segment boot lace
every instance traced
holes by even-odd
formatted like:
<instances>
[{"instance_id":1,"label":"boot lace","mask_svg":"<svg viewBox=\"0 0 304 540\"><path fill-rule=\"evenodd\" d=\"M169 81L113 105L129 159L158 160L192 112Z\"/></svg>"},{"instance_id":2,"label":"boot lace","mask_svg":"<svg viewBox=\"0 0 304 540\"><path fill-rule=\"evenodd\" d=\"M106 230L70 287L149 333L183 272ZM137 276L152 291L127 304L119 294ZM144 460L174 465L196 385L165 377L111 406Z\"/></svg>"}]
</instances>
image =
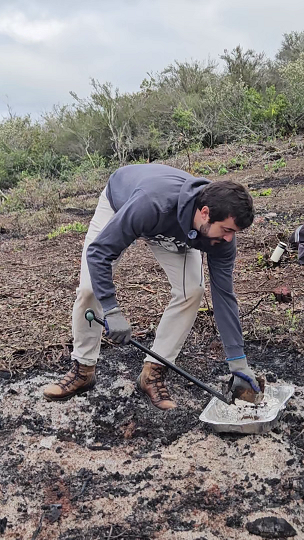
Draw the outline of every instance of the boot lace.
<instances>
[{"instance_id":1,"label":"boot lace","mask_svg":"<svg viewBox=\"0 0 304 540\"><path fill-rule=\"evenodd\" d=\"M79 367L79 363L75 360L72 368L71 371L66 374L63 380L58 383L58 387L59 385L63 390L67 389L70 385L79 380L85 381L87 377L86 376L86 375L80 373Z\"/></svg>"},{"instance_id":2,"label":"boot lace","mask_svg":"<svg viewBox=\"0 0 304 540\"><path fill-rule=\"evenodd\" d=\"M161 366L153 366L152 370L153 370L151 377L146 379L146 384L152 385L155 391L158 402L159 401L167 400L172 401L169 395L168 390L165 384L166 369Z\"/></svg>"}]
</instances>

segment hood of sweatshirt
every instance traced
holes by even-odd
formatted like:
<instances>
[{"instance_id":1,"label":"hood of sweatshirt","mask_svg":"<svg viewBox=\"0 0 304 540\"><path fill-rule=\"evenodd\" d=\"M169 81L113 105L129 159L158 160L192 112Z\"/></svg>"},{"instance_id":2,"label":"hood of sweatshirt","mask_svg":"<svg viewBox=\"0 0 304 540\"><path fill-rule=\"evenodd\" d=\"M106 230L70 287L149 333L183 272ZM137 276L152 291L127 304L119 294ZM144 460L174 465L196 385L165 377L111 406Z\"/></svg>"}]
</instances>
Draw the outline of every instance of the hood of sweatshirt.
<instances>
[{"instance_id":1,"label":"hood of sweatshirt","mask_svg":"<svg viewBox=\"0 0 304 540\"><path fill-rule=\"evenodd\" d=\"M189 231L193 229L193 221L195 213L197 208L195 203L196 197L205 185L206 186L212 182L202 177L201 178L189 177L184 183L181 188L178 200L177 215L178 220L181 227L186 236L189 232Z\"/></svg>"}]
</instances>

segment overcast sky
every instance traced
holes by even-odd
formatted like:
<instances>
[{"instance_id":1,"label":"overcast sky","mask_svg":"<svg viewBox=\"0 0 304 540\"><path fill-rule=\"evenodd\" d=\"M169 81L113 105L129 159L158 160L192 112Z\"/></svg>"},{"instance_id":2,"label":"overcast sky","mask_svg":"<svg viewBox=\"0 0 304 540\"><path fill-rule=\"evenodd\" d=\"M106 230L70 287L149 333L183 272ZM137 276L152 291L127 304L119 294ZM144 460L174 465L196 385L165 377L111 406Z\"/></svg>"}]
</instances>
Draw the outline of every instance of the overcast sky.
<instances>
[{"instance_id":1,"label":"overcast sky","mask_svg":"<svg viewBox=\"0 0 304 540\"><path fill-rule=\"evenodd\" d=\"M29 113L36 119L43 112L51 110L53 105L71 103L70 90L75 91L81 98L90 95L90 77L102 82L110 81L122 91L136 91L147 72L159 72L174 61L218 59L225 48L230 50L239 44L245 49L251 48L272 58L279 47L284 33L294 30L304 30L304 0L93 0L0 0L0 115L6 115L8 104L14 113L21 114Z\"/></svg>"}]
</instances>

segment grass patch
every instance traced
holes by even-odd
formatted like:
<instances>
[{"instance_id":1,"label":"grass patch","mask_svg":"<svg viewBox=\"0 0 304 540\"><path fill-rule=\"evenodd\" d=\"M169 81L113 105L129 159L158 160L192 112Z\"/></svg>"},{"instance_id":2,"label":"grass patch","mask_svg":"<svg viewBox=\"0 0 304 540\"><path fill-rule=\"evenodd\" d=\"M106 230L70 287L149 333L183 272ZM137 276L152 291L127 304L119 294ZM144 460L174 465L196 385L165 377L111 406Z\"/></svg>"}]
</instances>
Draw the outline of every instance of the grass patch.
<instances>
[{"instance_id":1,"label":"grass patch","mask_svg":"<svg viewBox=\"0 0 304 540\"><path fill-rule=\"evenodd\" d=\"M265 197L270 196L272 192L272 188L268 188L260 191L250 191L251 196L254 197Z\"/></svg>"},{"instance_id":2,"label":"grass patch","mask_svg":"<svg viewBox=\"0 0 304 540\"><path fill-rule=\"evenodd\" d=\"M88 226L79 222L74 222L66 225L62 225L53 231L48 234L47 237L49 240L57 237L61 235L69 232L73 232L82 233L87 232L88 228Z\"/></svg>"}]
</instances>

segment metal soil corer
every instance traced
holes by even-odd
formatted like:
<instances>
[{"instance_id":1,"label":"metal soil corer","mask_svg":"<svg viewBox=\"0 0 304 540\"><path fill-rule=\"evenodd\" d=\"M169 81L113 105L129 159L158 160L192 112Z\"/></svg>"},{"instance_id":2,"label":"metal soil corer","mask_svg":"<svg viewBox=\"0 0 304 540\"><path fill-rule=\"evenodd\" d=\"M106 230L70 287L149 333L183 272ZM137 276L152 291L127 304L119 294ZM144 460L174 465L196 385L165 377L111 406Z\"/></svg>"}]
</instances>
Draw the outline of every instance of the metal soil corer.
<instances>
[{"instance_id":1,"label":"metal soil corer","mask_svg":"<svg viewBox=\"0 0 304 540\"><path fill-rule=\"evenodd\" d=\"M156 353L150 350L131 338L130 343L148 355L154 358L197 386L210 394L214 396L200 415L200 420L210 425L216 432L228 432L246 434L258 434L266 432L274 428L279 420L287 402L294 392L294 388L289 385L268 386L264 389L262 378L259 382L262 392L256 395L259 402L260 394L262 394L264 398L262 403L255 403L253 400L241 401L238 398L244 399L244 392L238 396L232 394L231 383L222 389L227 392L225 395L221 394L194 377L182 369L173 364ZM88 309L85 313L85 318L90 322L95 321L105 327L104 321L96 316L92 309Z\"/></svg>"},{"instance_id":2,"label":"metal soil corer","mask_svg":"<svg viewBox=\"0 0 304 540\"><path fill-rule=\"evenodd\" d=\"M205 391L214 396L224 403L230 405L233 401L232 395L227 395L227 397L208 386L195 377L190 374L164 358L144 346L135 340L131 338L130 341L131 344L143 352L157 360L180 375L200 388ZM85 317L91 325L92 321L94 321L100 324L105 327L104 320L96 316L92 309L87 309L85 313Z\"/></svg>"}]
</instances>

